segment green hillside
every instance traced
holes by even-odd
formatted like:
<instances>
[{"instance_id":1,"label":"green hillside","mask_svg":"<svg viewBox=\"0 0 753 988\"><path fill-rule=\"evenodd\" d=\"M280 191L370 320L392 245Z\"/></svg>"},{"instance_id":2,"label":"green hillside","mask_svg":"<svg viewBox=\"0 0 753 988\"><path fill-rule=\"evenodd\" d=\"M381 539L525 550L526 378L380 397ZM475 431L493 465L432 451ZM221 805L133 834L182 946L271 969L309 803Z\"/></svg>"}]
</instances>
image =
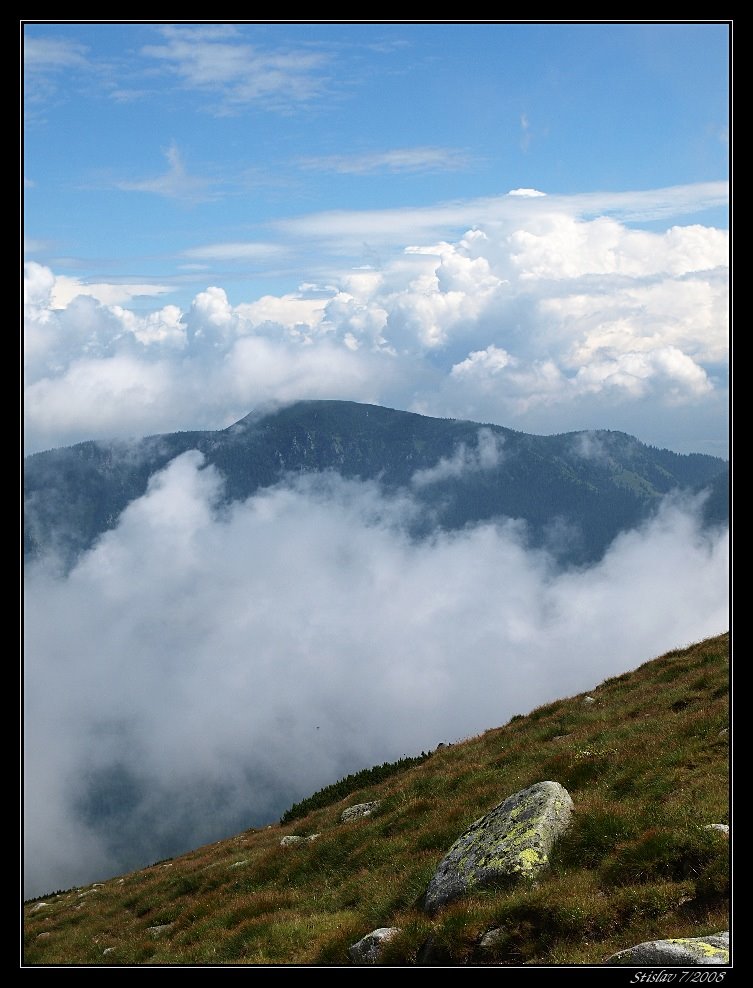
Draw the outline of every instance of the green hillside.
<instances>
[{"instance_id":1,"label":"green hillside","mask_svg":"<svg viewBox=\"0 0 753 988\"><path fill-rule=\"evenodd\" d=\"M399 966L419 964L598 965L616 951L650 939L699 936L729 929L729 843L725 836L707 825L729 822L728 700L729 684L729 638L723 635L670 652L596 686L588 693L552 702L475 737L380 772L361 773L297 806L287 823L251 830L144 869L80 888L54 892L24 905L24 965L348 965L347 947L378 927L397 927L401 931L388 944L381 963ZM556 780L568 789L576 806L572 826L555 846L550 867L537 884L487 890L454 903L431 918L421 909L421 899L440 859L466 827L508 796L541 780ZM343 809L372 799L381 801L375 815L341 823ZM481 935L497 927L505 931L491 951L480 952ZM284 835L317 836L315 840L281 847Z\"/></svg>"}]
</instances>

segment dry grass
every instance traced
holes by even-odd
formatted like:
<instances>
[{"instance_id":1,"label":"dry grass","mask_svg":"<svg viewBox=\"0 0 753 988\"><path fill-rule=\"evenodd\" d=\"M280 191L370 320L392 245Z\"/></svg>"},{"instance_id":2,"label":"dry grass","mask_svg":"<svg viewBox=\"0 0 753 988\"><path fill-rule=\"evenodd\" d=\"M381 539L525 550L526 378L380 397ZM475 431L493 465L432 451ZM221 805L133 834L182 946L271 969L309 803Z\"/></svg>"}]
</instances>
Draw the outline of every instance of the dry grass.
<instances>
[{"instance_id":1,"label":"dry grass","mask_svg":"<svg viewBox=\"0 0 753 988\"><path fill-rule=\"evenodd\" d=\"M437 751L425 762L286 825L246 832L134 873L24 904L24 965L347 965L347 947L377 927L393 926L401 929L382 955L385 964L510 965L599 964L616 951L648 939L701 935L728 928L729 858L727 839L706 824L729 822L728 715L728 635L723 635L659 657L590 691L596 702L586 706L582 696L562 699L475 738ZM440 858L468 825L512 793L547 778L569 789L576 808L573 824L552 854L552 867L535 887L489 890L456 903L429 919L419 904ZM375 798L382 800L376 815L340 824L344 807ZM281 848L282 836L321 833L314 842ZM502 931L492 948L480 950L481 935L496 927Z\"/></svg>"}]
</instances>

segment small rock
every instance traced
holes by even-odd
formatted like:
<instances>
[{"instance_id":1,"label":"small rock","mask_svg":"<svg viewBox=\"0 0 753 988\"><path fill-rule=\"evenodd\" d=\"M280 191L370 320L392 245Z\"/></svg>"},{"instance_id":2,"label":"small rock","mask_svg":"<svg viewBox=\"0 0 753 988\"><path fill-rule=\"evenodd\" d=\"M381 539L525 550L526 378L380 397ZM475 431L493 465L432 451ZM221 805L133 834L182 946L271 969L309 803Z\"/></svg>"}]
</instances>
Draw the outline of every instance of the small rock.
<instances>
[{"instance_id":1,"label":"small rock","mask_svg":"<svg viewBox=\"0 0 753 988\"><path fill-rule=\"evenodd\" d=\"M725 824L717 823L705 825L704 829L714 830L722 833L727 836L729 836L729 826Z\"/></svg>"},{"instance_id":2,"label":"small rock","mask_svg":"<svg viewBox=\"0 0 753 988\"><path fill-rule=\"evenodd\" d=\"M40 901L33 906L31 910L33 912L37 911L48 906L48 902Z\"/></svg>"},{"instance_id":3,"label":"small rock","mask_svg":"<svg viewBox=\"0 0 753 988\"><path fill-rule=\"evenodd\" d=\"M589 695L588 695L583 698L583 704L588 705L594 704L596 702L595 698Z\"/></svg>"},{"instance_id":4,"label":"small rock","mask_svg":"<svg viewBox=\"0 0 753 988\"><path fill-rule=\"evenodd\" d=\"M103 956L104 956L114 951L116 949L113 947L107 947L109 948L105 948L103 952Z\"/></svg>"},{"instance_id":5,"label":"small rock","mask_svg":"<svg viewBox=\"0 0 753 988\"><path fill-rule=\"evenodd\" d=\"M280 846L283 847L290 846L298 844L303 843L305 839L303 836L295 835L287 835L282 838L280 842Z\"/></svg>"},{"instance_id":6,"label":"small rock","mask_svg":"<svg viewBox=\"0 0 753 988\"><path fill-rule=\"evenodd\" d=\"M156 938L160 936L165 932L172 928L173 923L169 923L148 927L148 931L152 933L152 936Z\"/></svg>"},{"instance_id":7,"label":"small rock","mask_svg":"<svg viewBox=\"0 0 753 988\"><path fill-rule=\"evenodd\" d=\"M48 938L52 937L50 932L42 932L37 935L35 939L39 940L40 939Z\"/></svg>"},{"instance_id":8,"label":"small rock","mask_svg":"<svg viewBox=\"0 0 753 988\"><path fill-rule=\"evenodd\" d=\"M505 929L500 927L491 929L484 934L479 942L479 947L483 950L488 950L498 946L508 938L510 934Z\"/></svg>"},{"instance_id":9,"label":"small rock","mask_svg":"<svg viewBox=\"0 0 753 988\"><path fill-rule=\"evenodd\" d=\"M244 859L237 861L230 865L231 868L236 868L244 865L247 864L247 859Z\"/></svg>"},{"instance_id":10,"label":"small rock","mask_svg":"<svg viewBox=\"0 0 753 988\"><path fill-rule=\"evenodd\" d=\"M398 928L378 928L348 948L348 955L354 964L363 965L376 964L383 950L383 945L400 932Z\"/></svg>"},{"instance_id":11,"label":"small rock","mask_svg":"<svg viewBox=\"0 0 753 988\"><path fill-rule=\"evenodd\" d=\"M375 801L357 804L344 810L341 816L341 822L345 822L358 818L370 816L380 806L380 801Z\"/></svg>"}]
</instances>

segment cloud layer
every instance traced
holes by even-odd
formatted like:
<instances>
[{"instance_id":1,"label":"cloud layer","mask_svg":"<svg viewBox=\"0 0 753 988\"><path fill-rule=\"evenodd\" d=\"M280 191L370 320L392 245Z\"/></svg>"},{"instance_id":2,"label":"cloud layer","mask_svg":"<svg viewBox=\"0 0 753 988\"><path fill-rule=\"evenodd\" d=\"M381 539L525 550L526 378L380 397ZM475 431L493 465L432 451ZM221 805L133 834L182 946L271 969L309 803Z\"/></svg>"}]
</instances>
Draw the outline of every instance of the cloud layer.
<instances>
[{"instance_id":1,"label":"cloud layer","mask_svg":"<svg viewBox=\"0 0 753 988\"><path fill-rule=\"evenodd\" d=\"M634 229L612 215L587 216L587 204L515 190L516 194L492 201L483 219L457 238L393 243L406 217L391 212L314 217L289 222L285 237L321 244L329 266L316 269L298 291L233 303L218 284L199 292L185 311L172 304L146 311L123 307L150 286L130 283L83 286L32 261L27 265L26 306L27 381L25 399L27 450L47 448L81 439L188 428L222 428L266 400L323 397L370 401L435 415L491 421L529 431L560 431L564 428L621 428L655 444L725 455L725 449L698 445L726 432L728 332L728 234L702 225L674 226L660 233ZM191 261L238 266L288 262L293 239L199 245L183 252ZM335 264L337 250L351 251L351 237L370 238L370 263L352 267ZM437 213L414 211L412 232L436 232ZM696 431L675 440L673 434L683 428Z\"/></svg>"},{"instance_id":2,"label":"cloud layer","mask_svg":"<svg viewBox=\"0 0 753 988\"><path fill-rule=\"evenodd\" d=\"M598 566L558 575L544 554L526 553L515 522L488 525L415 543L406 533L414 506L409 493L387 500L371 485L328 477L283 484L219 512L216 506L223 478L191 451L174 460L65 579L57 579L41 564L27 572L25 607L26 842L27 896L107 877L253 825L274 821L290 804L352 771L481 732L551 699L581 691L668 649L727 629L727 532L701 537L692 504L668 504L650 526L620 538ZM437 469L482 469L505 452L482 439L477 450L464 451L465 464L439 463Z\"/></svg>"}]
</instances>

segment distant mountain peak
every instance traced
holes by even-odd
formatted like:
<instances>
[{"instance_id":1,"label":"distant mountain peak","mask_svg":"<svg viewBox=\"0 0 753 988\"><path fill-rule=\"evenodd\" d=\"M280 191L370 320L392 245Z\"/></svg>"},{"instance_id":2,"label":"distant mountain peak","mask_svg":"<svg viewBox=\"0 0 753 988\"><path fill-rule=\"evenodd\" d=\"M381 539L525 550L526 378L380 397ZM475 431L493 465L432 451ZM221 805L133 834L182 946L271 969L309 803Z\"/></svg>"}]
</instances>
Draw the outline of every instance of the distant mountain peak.
<instances>
[{"instance_id":1,"label":"distant mountain peak","mask_svg":"<svg viewBox=\"0 0 753 988\"><path fill-rule=\"evenodd\" d=\"M262 405L223 430L164 434L129 443L84 443L31 456L25 462L25 551L30 558L55 550L69 565L104 532L115 526L126 505L146 492L150 478L180 454L196 448L223 475L226 501L246 500L261 489L284 481L287 475L334 471L349 479L376 481L385 493L406 491L423 506L413 534L419 537L437 527L450 530L508 517L524 522L530 546L550 548L563 565L596 561L618 533L642 523L668 492L711 490L709 520L718 523L726 518L727 462L701 454L683 455L647 446L631 435L612 430L592 430L545 436L522 433L499 425L433 417L372 404L336 399L305 399L286 404ZM552 527L569 530L568 546L548 544Z\"/></svg>"}]
</instances>

